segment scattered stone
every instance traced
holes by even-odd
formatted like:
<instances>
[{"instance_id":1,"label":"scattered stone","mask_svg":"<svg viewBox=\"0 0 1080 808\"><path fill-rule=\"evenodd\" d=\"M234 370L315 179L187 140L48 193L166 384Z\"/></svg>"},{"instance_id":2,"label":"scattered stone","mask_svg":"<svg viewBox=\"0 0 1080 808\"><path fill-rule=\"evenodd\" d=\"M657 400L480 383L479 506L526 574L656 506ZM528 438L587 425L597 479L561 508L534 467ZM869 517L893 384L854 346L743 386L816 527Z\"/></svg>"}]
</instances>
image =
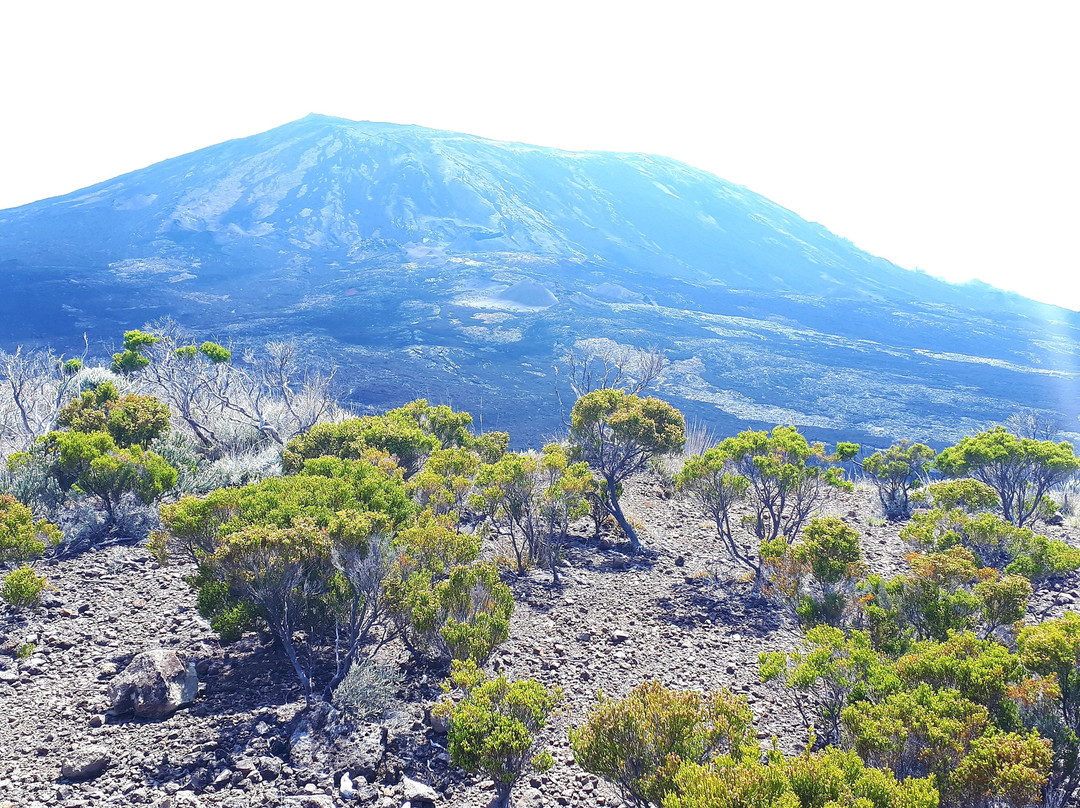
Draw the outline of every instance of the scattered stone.
<instances>
[{"instance_id":1,"label":"scattered stone","mask_svg":"<svg viewBox=\"0 0 1080 808\"><path fill-rule=\"evenodd\" d=\"M324 795L297 795L284 797L284 808L334 808L334 803L331 797Z\"/></svg>"},{"instance_id":2,"label":"scattered stone","mask_svg":"<svg viewBox=\"0 0 1080 808\"><path fill-rule=\"evenodd\" d=\"M171 715L179 708L194 701L198 694L198 679L193 661L184 661L174 650L157 649L139 654L125 670L109 684L110 713L116 715L132 712L136 717L162 719Z\"/></svg>"},{"instance_id":3,"label":"scattered stone","mask_svg":"<svg viewBox=\"0 0 1080 808\"><path fill-rule=\"evenodd\" d=\"M435 789L428 785L403 775L401 782L402 794L404 799L412 802L433 803L439 800L439 794Z\"/></svg>"},{"instance_id":4,"label":"scattered stone","mask_svg":"<svg viewBox=\"0 0 1080 808\"><path fill-rule=\"evenodd\" d=\"M70 780L85 780L93 778L101 774L107 767L112 760L109 751L105 746L93 744L71 751L61 765L61 776Z\"/></svg>"},{"instance_id":5,"label":"scattered stone","mask_svg":"<svg viewBox=\"0 0 1080 808\"><path fill-rule=\"evenodd\" d=\"M269 781L277 779L281 774L283 765L283 761L276 757L272 756L260 756L257 761L257 767L260 774L264 780Z\"/></svg>"},{"instance_id":6,"label":"scattered stone","mask_svg":"<svg viewBox=\"0 0 1080 808\"><path fill-rule=\"evenodd\" d=\"M202 802L193 791L187 790L180 790L171 795L168 795L155 802L153 808L205 808Z\"/></svg>"},{"instance_id":7,"label":"scattered stone","mask_svg":"<svg viewBox=\"0 0 1080 808\"><path fill-rule=\"evenodd\" d=\"M348 800L356 799L357 793L349 773L347 771L342 774L339 785L339 792L342 798Z\"/></svg>"}]
</instances>

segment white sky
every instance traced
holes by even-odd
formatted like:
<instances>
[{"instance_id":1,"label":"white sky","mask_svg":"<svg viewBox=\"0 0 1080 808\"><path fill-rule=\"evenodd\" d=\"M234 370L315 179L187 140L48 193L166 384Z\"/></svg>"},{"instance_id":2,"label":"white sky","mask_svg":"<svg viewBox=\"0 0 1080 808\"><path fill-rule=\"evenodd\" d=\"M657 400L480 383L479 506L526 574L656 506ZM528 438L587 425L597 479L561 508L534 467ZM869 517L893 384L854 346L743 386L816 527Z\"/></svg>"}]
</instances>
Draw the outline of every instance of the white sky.
<instances>
[{"instance_id":1,"label":"white sky","mask_svg":"<svg viewBox=\"0 0 1080 808\"><path fill-rule=\"evenodd\" d=\"M707 2L513 2L371 0L289 3L193 0L185 2L3 2L0 25L0 209L67 192L224 139L253 134L313 112L442 128L565 148L643 151L668 155L739 182L889 260L954 280L974 278L1080 310L1080 265L1074 244L1080 208L1080 5L1073 2Z\"/></svg>"}]
</instances>

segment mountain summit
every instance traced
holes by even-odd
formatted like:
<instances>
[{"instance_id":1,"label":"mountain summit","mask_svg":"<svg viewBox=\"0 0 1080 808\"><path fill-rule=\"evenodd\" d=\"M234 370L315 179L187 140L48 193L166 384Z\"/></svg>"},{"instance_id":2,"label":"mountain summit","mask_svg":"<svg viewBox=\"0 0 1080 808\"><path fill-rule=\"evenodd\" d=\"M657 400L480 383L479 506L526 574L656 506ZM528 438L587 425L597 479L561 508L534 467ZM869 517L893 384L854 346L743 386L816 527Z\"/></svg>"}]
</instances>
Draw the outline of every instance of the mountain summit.
<instances>
[{"instance_id":1,"label":"mountain summit","mask_svg":"<svg viewBox=\"0 0 1080 808\"><path fill-rule=\"evenodd\" d=\"M94 340L117 340L121 331L167 314L204 335L247 342L293 335L336 358L357 401L379 406L417 394L475 406L483 396L491 418L539 433L555 428L551 365L569 345L656 344L675 361L661 392L700 417L724 425L790 422L826 434L946 437L1027 404L1074 419L1077 317L979 284L955 286L872 257L843 239L748 190L671 159L641 154L570 152L435 130L312 115L264 133L208 147L55 199L0 212L0 275L10 293L0 301L0 341L7 346L38 341L69 347L85 330Z\"/></svg>"}]
</instances>

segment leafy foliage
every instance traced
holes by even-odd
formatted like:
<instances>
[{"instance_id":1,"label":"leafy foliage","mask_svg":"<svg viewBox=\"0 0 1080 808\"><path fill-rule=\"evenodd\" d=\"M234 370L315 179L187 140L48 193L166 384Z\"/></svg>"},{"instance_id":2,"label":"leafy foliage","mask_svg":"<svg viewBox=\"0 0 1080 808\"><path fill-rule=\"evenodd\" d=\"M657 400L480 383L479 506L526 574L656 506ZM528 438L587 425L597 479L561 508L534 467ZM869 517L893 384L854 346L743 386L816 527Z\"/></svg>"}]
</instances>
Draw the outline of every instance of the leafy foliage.
<instances>
[{"instance_id":1,"label":"leafy foliage","mask_svg":"<svg viewBox=\"0 0 1080 808\"><path fill-rule=\"evenodd\" d=\"M883 657L872 646L869 635L862 631L853 631L849 636L839 629L829 626L818 626L807 631L802 649L786 654L766 651L758 659L762 682L779 681L792 693L805 727L810 730L816 725L824 727L826 743L839 743L841 739L841 714L850 697L865 698L872 693L886 693L897 689L899 683Z\"/></svg>"},{"instance_id":2,"label":"leafy foliage","mask_svg":"<svg viewBox=\"0 0 1080 808\"><path fill-rule=\"evenodd\" d=\"M701 454L687 458L680 472L675 475L674 481L676 490L694 499L702 510L713 520L722 546L732 560L754 573L754 594L758 595L764 583L764 572L760 560L744 550L733 529L733 517L736 506L745 500L751 481L737 472L734 461L729 455L717 448L709 448Z\"/></svg>"},{"instance_id":3,"label":"leafy foliage","mask_svg":"<svg viewBox=\"0 0 1080 808\"><path fill-rule=\"evenodd\" d=\"M1080 468L1080 462L1068 442L1057 443L1017 437L1000 426L963 438L958 444L942 451L936 461L937 468L949 477L971 477L993 488L999 497L1003 518L1019 527L1024 527L1037 513L1041 500L1051 489L1065 481Z\"/></svg>"},{"instance_id":4,"label":"leafy foliage","mask_svg":"<svg viewBox=\"0 0 1080 808\"><path fill-rule=\"evenodd\" d=\"M856 754L831 747L819 753L807 752L786 761L776 752L769 754L764 762L747 758L737 762L723 759L706 766L687 764L680 766L674 778L675 790L664 798L663 808L835 808L839 806L857 806L861 808L938 808L938 793L930 780L911 778L900 782L890 771L867 767Z\"/></svg>"},{"instance_id":5,"label":"leafy foliage","mask_svg":"<svg viewBox=\"0 0 1080 808\"><path fill-rule=\"evenodd\" d=\"M143 351L156 343L159 339L156 335L138 330L125 331L123 343L124 350L113 355L113 361L112 368L113 372L127 375L146 368L150 363L149 359L143 355Z\"/></svg>"},{"instance_id":6,"label":"leafy foliage","mask_svg":"<svg viewBox=\"0 0 1080 808\"><path fill-rule=\"evenodd\" d=\"M623 513L619 500L622 484L629 476L646 468L653 458L680 451L685 443L685 421L681 413L666 402L650 397L645 398L616 389L604 388L581 395L571 411L571 439L582 459L598 472L603 481L598 498L606 511L615 519L635 550L641 545L637 534Z\"/></svg>"},{"instance_id":7,"label":"leafy foliage","mask_svg":"<svg viewBox=\"0 0 1080 808\"><path fill-rule=\"evenodd\" d=\"M480 466L475 479L476 492L470 500L471 506L488 517L496 534L507 537L515 554L519 573L524 573L527 563L546 562L557 584L558 566L563 542L571 520L586 515L589 508L589 498L596 495L597 485L585 462L571 463L566 449L558 444L547 444L541 453L506 453L497 463Z\"/></svg>"},{"instance_id":8,"label":"leafy foliage","mask_svg":"<svg viewBox=\"0 0 1080 808\"><path fill-rule=\"evenodd\" d=\"M899 520L907 518L911 512L910 493L922 486L925 480L925 470L935 457L935 451L924 444L902 441L891 446L887 450L876 452L862 462L862 467L876 488L886 519Z\"/></svg>"},{"instance_id":9,"label":"leafy foliage","mask_svg":"<svg viewBox=\"0 0 1080 808\"><path fill-rule=\"evenodd\" d=\"M41 593L47 585L46 579L36 574L32 567L25 565L7 573L0 588L0 597L14 608L28 608L38 605Z\"/></svg>"},{"instance_id":10,"label":"leafy foliage","mask_svg":"<svg viewBox=\"0 0 1080 808\"><path fill-rule=\"evenodd\" d=\"M744 700L724 691L715 691L704 695L695 691L672 691L655 681L647 681L631 690L625 699L613 700L602 697L583 725L571 731L571 742L578 765L613 782L626 798L642 806L650 802L659 804L675 789L674 778L679 762L705 764L722 755L737 760L757 754L751 712Z\"/></svg>"},{"instance_id":11,"label":"leafy foliage","mask_svg":"<svg viewBox=\"0 0 1080 808\"><path fill-rule=\"evenodd\" d=\"M970 549L983 564L1037 581L1080 568L1080 551L1057 539L1052 540L1037 534L1027 527L1017 527L993 513L970 514L958 508L936 509L915 513L911 521L901 532L901 538L925 548L942 551L958 546Z\"/></svg>"},{"instance_id":12,"label":"leafy foliage","mask_svg":"<svg viewBox=\"0 0 1080 808\"><path fill-rule=\"evenodd\" d=\"M469 772L482 774L494 781L498 806L507 806L513 785L528 764L542 773L554 763L549 753L533 754L536 732L545 726L549 716L563 696L558 688L550 689L533 680L508 681L504 675L489 680L471 660L464 663L454 662L450 682L466 691L463 698L453 706L449 716L450 724L448 747L452 762Z\"/></svg>"},{"instance_id":13,"label":"leafy foliage","mask_svg":"<svg viewBox=\"0 0 1080 808\"><path fill-rule=\"evenodd\" d=\"M49 547L59 543L61 536L59 528L45 520L34 520L32 511L10 495L0 494L0 563L22 563L38 557Z\"/></svg>"},{"instance_id":14,"label":"leafy foliage","mask_svg":"<svg viewBox=\"0 0 1080 808\"><path fill-rule=\"evenodd\" d=\"M804 529L802 542L790 546L781 539L765 543L762 548L763 563L768 571L769 592L786 603L805 625L815 625L822 622L838 626L842 621L858 581L865 572L859 540L860 534L836 516L811 519Z\"/></svg>"},{"instance_id":15,"label":"leafy foliage","mask_svg":"<svg viewBox=\"0 0 1080 808\"><path fill-rule=\"evenodd\" d=\"M797 536L827 487L843 487L845 483L839 469L825 466L824 446L819 443L811 444L793 427L776 426L771 432L748 430L726 439L716 448L731 460L737 472L749 481L749 492L754 514L751 524L754 533L762 542L781 538L788 540Z\"/></svg>"}]
</instances>

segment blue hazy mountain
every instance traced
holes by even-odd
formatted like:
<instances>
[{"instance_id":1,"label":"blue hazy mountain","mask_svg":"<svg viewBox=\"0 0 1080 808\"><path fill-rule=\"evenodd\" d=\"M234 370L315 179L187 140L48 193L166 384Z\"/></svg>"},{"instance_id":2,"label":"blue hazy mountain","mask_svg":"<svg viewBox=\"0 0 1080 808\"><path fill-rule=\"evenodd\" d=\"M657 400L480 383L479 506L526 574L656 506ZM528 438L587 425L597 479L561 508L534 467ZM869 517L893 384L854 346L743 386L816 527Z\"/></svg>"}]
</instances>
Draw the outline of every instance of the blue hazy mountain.
<instances>
[{"instance_id":1,"label":"blue hazy mountain","mask_svg":"<svg viewBox=\"0 0 1080 808\"><path fill-rule=\"evenodd\" d=\"M559 425L550 366L568 346L657 345L674 361L660 392L722 433L742 424L795 423L824 438L842 434L881 442L895 436L947 438L1026 406L1056 412L1070 431L1076 424L1079 316L977 284L952 285L882 260L739 185L667 158L638 154L576 153L408 126L354 122L314 115L258 135L218 144L64 196L0 212L0 344L47 343L71 349L88 333L94 345L115 345L121 332L167 314L202 334L243 344L292 336L340 369L339 378L356 402L384 407L419 395L484 412L485 426L509 427L530 438L554 432Z\"/></svg>"}]
</instances>

